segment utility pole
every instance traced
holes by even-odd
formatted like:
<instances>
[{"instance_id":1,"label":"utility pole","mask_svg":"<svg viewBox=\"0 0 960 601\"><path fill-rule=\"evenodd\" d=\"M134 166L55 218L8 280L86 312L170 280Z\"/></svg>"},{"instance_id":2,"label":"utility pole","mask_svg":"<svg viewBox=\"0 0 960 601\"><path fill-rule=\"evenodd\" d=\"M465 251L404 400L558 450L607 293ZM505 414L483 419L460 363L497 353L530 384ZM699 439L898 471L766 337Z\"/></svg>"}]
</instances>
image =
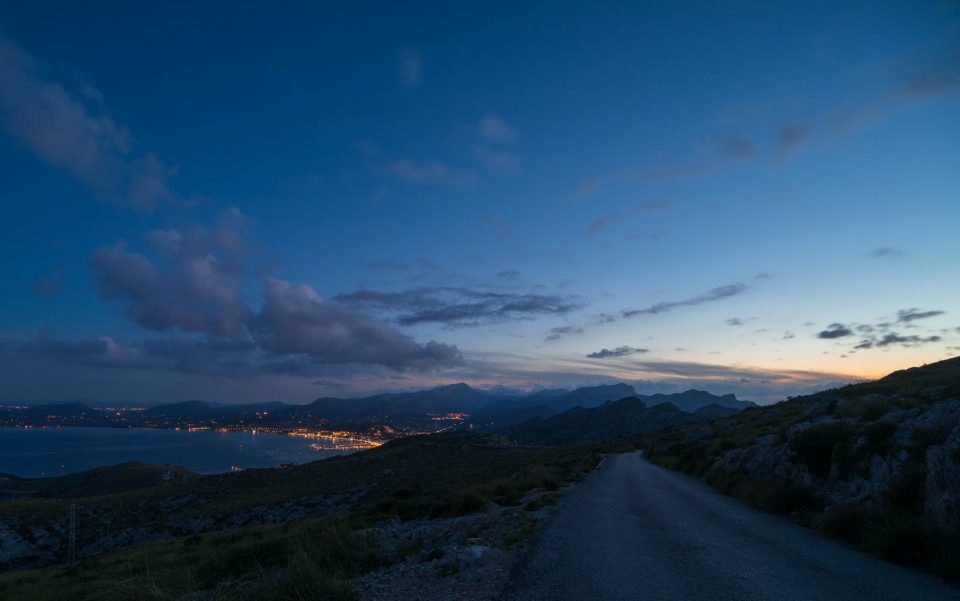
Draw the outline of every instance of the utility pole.
<instances>
[{"instance_id":1,"label":"utility pole","mask_svg":"<svg viewBox=\"0 0 960 601\"><path fill-rule=\"evenodd\" d=\"M74 565L76 561L76 547L75 543L76 535L76 504L71 504L70 506L68 540L68 565Z\"/></svg>"}]
</instances>

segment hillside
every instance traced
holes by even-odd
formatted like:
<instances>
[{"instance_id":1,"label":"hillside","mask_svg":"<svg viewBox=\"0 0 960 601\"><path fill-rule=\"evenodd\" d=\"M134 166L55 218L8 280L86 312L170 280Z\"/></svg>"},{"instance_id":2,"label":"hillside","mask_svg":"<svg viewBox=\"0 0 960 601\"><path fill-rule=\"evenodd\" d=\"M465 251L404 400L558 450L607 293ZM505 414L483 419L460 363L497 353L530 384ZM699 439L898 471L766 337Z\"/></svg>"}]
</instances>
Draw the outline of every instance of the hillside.
<instances>
[{"instance_id":1,"label":"hillside","mask_svg":"<svg viewBox=\"0 0 960 601\"><path fill-rule=\"evenodd\" d=\"M695 412L706 407L713 406L723 407L739 411L758 406L750 401L738 400L734 394L728 394L720 396L704 391L692 389L681 393L669 394L640 395L640 397L649 407L663 403L669 403L686 412Z\"/></svg>"},{"instance_id":2,"label":"hillside","mask_svg":"<svg viewBox=\"0 0 960 601\"><path fill-rule=\"evenodd\" d=\"M364 523L457 515L479 511L492 502L505 506L516 505L525 491L550 483L553 487L593 467L596 461L595 451L588 448L521 448L494 434L450 433L401 439L374 449L283 469L252 469L236 473L176 479L159 486L106 495L77 498L24 499L0 503L0 571L17 567L46 565L64 561L67 512L71 501L78 505L78 551L83 556L159 539L262 524L294 521L306 518L349 514ZM125 472L137 466L114 468ZM59 485L55 482L48 486L52 492Z\"/></svg>"},{"instance_id":3,"label":"hillside","mask_svg":"<svg viewBox=\"0 0 960 601\"><path fill-rule=\"evenodd\" d=\"M348 399L338 398L321 398L308 405L290 407L286 413L292 415L307 415L329 419L345 419L396 417L411 414L422 414L456 412L473 412L495 399L487 393L473 388L463 383L459 383L426 390L406 393L390 393L361 398Z\"/></svg>"},{"instance_id":4,"label":"hillside","mask_svg":"<svg viewBox=\"0 0 960 601\"><path fill-rule=\"evenodd\" d=\"M704 424L694 424L640 437L637 442L650 459L665 466L702 477L717 488L769 511L790 515L805 524L891 560L916 564L951 578L960 578L960 562L953 550L960 537L960 357L921 367L895 372L880 380L794 398L770 407L754 408Z\"/></svg>"},{"instance_id":5,"label":"hillside","mask_svg":"<svg viewBox=\"0 0 960 601\"><path fill-rule=\"evenodd\" d=\"M74 498L116 494L179 482L184 482L200 477L194 473L179 467L154 465L142 462L130 462L122 464L102 467L67 475L47 478L20 478L12 475L0 474L0 500L27 497L67 499Z\"/></svg>"},{"instance_id":6,"label":"hillside","mask_svg":"<svg viewBox=\"0 0 960 601\"><path fill-rule=\"evenodd\" d=\"M627 397L616 401L608 402L598 407L590 408L577 407L552 416L528 420L507 429L505 433L519 443L551 445L577 444L616 439L666 427L691 423L706 418L682 411L670 404L659 404L649 408L640 398Z\"/></svg>"}]
</instances>

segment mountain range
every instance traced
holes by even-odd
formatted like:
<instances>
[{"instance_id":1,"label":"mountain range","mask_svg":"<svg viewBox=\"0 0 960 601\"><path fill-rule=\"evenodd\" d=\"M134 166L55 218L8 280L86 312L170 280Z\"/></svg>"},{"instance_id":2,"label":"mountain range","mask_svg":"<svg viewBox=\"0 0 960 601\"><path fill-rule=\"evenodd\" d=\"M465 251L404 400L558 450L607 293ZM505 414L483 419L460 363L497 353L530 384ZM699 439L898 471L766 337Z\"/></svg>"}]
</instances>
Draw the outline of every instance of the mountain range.
<instances>
[{"instance_id":1,"label":"mountain range","mask_svg":"<svg viewBox=\"0 0 960 601\"><path fill-rule=\"evenodd\" d=\"M752 402L739 400L732 394L720 396L696 390L673 394L638 395L634 387L623 383L579 388L572 390L546 390L523 395L505 396L505 392L479 390L462 382L413 392L387 393L357 398L324 397L307 404L299 405L271 402L241 405L225 404L196 400L156 405L127 418L162 423L183 420L247 420L255 418L262 424L310 420L324 420L333 424L377 425L413 422L448 413L463 413L471 416L464 426L489 431L502 431L532 419L545 419L577 409L588 410L603 407L607 403L629 398L638 400L646 410L668 404L682 413L689 414L702 411L701 416L721 417L756 405ZM93 425L107 416L84 403L63 403L33 406L19 411L35 419L61 418L65 423L82 422ZM0 418L11 413L13 408L0 408Z\"/></svg>"}]
</instances>

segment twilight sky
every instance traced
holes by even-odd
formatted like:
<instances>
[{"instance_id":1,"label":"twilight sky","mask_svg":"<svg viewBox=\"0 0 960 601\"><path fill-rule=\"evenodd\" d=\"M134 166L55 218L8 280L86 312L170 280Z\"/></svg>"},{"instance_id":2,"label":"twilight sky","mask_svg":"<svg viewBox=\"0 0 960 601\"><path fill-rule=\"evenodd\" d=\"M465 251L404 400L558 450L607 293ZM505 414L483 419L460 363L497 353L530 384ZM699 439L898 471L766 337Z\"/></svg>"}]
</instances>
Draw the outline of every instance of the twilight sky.
<instances>
[{"instance_id":1,"label":"twilight sky","mask_svg":"<svg viewBox=\"0 0 960 601\"><path fill-rule=\"evenodd\" d=\"M182 4L57 3L0 1L0 279L0 400L229 401L281 400L291 402L457 382L527 389L629 381L645 392L701 388L762 402L957 355L960 348L960 6L957 2L616 2L350 3L352 8L305 2Z\"/></svg>"}]
</instances>

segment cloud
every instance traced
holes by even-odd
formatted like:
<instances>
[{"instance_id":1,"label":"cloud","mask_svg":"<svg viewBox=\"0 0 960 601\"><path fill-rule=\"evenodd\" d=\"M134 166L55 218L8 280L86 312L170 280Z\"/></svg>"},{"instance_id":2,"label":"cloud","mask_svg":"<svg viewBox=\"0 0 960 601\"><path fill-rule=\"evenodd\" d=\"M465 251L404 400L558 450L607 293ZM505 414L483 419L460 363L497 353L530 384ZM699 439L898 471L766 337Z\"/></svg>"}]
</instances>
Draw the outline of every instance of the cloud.
<instances>
[{"instance_id":1,"label":"cloud","mask_svg":"<svg viewBox=\"0 0 960 601\"><path fill-rule=\"evenodd\" d=\"M517 132L499 117L493 114L487 113L479 122L477 126L477 134L479 138L485 141L491 142L508 143L517 140Z\"/></svg>"},{"instance_id":2,"label":"cloud","mask_svg":"<svg viewBox=\"0 0 960 601\"><path fill-rule=\"evenodd\" d=\"M674 200L664 199L637 203L625 211L604 216L590 223L584 232L584 236L588 238L593 237L607 229L611 225L620 222L628 220L644 213L666 208L674 204Z\"/></svg>"},{"instance_id":3,"label":"cloud","mask_svg":"<svg viewBox=\"0 0 960 601\"><path fill-rule=\"evenodd\" d=\"M908 97L919 98L935 97L955 93L960 90L960 50L955 50L950 53L933 59L912 69L903 84L898 88L897 92Z\"/></svg>"},{"instance_id":4,"label":"cloud","mask_svg":"<svg viewBox=\"0 0 960 601\"><path fill-rule=\"evenodd\" d=\"M840 323L832 323L828 327L817 334L817 338L824 339L832 339L849 336L853 334L852 330Z\"/></svg>"},{"instance_id":5,"label":"cloud","mask_svg":"<svg viewBox=\"0 0 960 601\"><path fill-rule=\"evenodd\" d=\"M138 348L120 346L113 338L105 336L73 342L59 339L47 331L41 331L35 339L21 345L18 350L23 353L39 356L52 357L67 363L101 367L126 367L133 368L149 366L149 362Z\"/></svg>"},{"instance_id":6,"label":"cloud","mask_svg":"<svg viewBox=\"0 0 960 601\"><path fill-rule=\"evenodd\" d=\"M893 345L897 345L907 347L913 347L928 343L941 342L943 339L939 336L931 336L925 337L913 335L906 336L902 336L892 332L878 339L870 339L864 340L853 347L856 349L869 349L875 347L884 347Z\"/></svg>"},{"instance_id":7,"label":"cloud","mask_svg":"<svg viewBox=\"0 0 960 601\"><path fill-rule=\"evenodd\" d=\"M388 162L380 168L382 174L409 183L425 183L464 182L473 179L468 173L455 171L445 164L437 161L417 161L409 159L401 159Z\"/></svg>"},{"instance_id":8,"label":"cloud","mask_svg":"<svg viewBox=\"0 0 960 601\"><path fill-rule=\"evenodd\" d=\"M151 330L161 331L173 329L222 335L232 335L241 331L249 316L249 310L239 294L244 274L247 245L248 220L238 209L228 209L220 214L217 224L212 228L196 225L182 230L174 229L153 231L148 236L154 251L154 258L127 250L127 244L122 241L95 252L91 264L95 278L95 286L103 299L124 301L126 314L140 325Z\"/></svg>"},{"instance_id":9,"label":"cloud","mask_svg":"<svg viewBox=\"0 0 960 601\"><path fill-rule=\"evenodd\" d=\"M426 256L420 256L415 262L417 266L423 268L423 269L436 270L440 269L440 264Z\"/></svg>"},{"instance_id":10,"label":"cloud","mask_svg":"<svg viewBox=\"0 0 960 601\"><path fill-rule=\"evenodd\" d=\"M916 320L928 318L945 314L945 312L940 310L936 310L922 311L916 308L910 308L912 309L900 310L897 314L897 322L911 322Z\"/></svg>"},{"instance_id":11,"label":"cloud","mask_svg":"<svg viewBox=\"0 0 960 601\"><path fill-rule=\"evenodd\" d=\"M247 268L250 223L240 211L232 209L222 212L213 228L197 225L179 229L157 230L147 234L152 250L150 255L129 251L123 242L96 251L92 261L96 287L103 298L123 301L125 313L143 328L156 331L177 331L205 336L201 341L191 336L144 342L145 355L164 359L171 368L192 373L236 374L261 371L285 371L313 372L322 365L349 365L378 366L396 371L440 369L456 365L463 359L456 347L432 341L422 345L380 320L344 304L324 301L310 286L271 279L265 281L263 306L257 312L247 307L241 295ZM509 315L513 309L506 305L500 309Z\"/></svg>"},{"instance_id":12,"label":"cloud","mask_svg":"<svg viewBox=\"0 0 960 601\"><path fill-rule=\"evenodd\" d=\"M500 240L506 241L514 239L515 235L513 230L506 222L499 218L495 217L489 217L486 221L487 224L497 229L497 238Z\"/></svg>"},{"instance_id":13,"label":"cloud","mask_svg":"<svg viewBox=\"0 0 960 601\"><path fill-rule=\"evenodd\" d=\"M514 172L519 168L521 161L520 157L503 149L502 146L516 141L518 137L517 132L499 117L493 114L488 113L480 119L476 126L476 135L478 142L473 147L472 152L482 163L492 170L503 172Z\"/></svg>"},{"instance_id":14,"label":"cloud","mask_svg":"<svg viewBox=\"0 0 960 601\"><path fill-rule=\"evenodd\" d=\"M58 271L56 273L39 278L31 284L31 290L35 295L42 296L51 296L59 294L63 290L62 273Z\"/></svg>"},{"instance_id":15,"label":"cloud","mask_svg":"<svg viewBox=\"0 0 960 601\"><path fill-rule=\"evenodd\" d=\"M748 322L753 320L750 318L745 320L738 318L730 318L725 321L725 323L730 326L738 326L743 325Z\"/></svg>"},{"instance_id":16,"label":"cloud","mask_svg":"<svg viewBox=\"0 0 960 601\"><path fill-rule=\"evenodd\" d=\"M731 285L720 286L700 295L677 301L668 301L660 302L645 308L637 309L626 309L620 312L623 318L631 318L638 315L660 314L681 306L692 306L724 299L732 297L746 292L748 288L745 284L739 283L729 284Z\"/></svg>"},{"instance_id":17,"label":"cloud","mask_svg":"<svg viewBox=\"0 0 960 601\"><path fill-rule=\"evenodd\" d=\"M483 145L478 145L473 148L473 152L478 159L489 168L493 170L507 173L516 171L520 167L521 161L520 157L513 153L489 148Z\"/></svg>"},{"instance_id":18,"label":"cloud","mask_svg":"<svg viewBox=\"0 0 960 601\"><path fill-rule=\"evenodd\" d=\"M837 323L832 324L816 336L822 339L832 339L850 336L855 332L863 338L851 347L855 350L863 350L875 348L881 348L894 345L913 347L931 343L943 342L941 336L932 334L928 331L927 336L917 335L902 336L891 330L896 324L901 324L907 328L918 328L914 322L935 317L946 313L939 310L923 310L916 308L898 310L896 319L868 324L862 324L852 323L848 325ZM940 330L945 335L950 330Z\"/></svg>"},{"instance_id":19,"label":"cloud","mask_svg":"<svg viewBox=\"0 0 960 601\"><path fill-rule=\"evenodd\" d=\"M781 156L785 156L801 148L808 140L812 129L809 125L799 122L788 122L781 125L777 134L777 146Z\"/></svg>"},{"instance_id":20,"label":"cloud","mask_svg":"<svg viewBox=\"0 0 960 601\"><path fill-rule=\"evenodd\" d=\"M871 257L885 259L896 258L903 257L906 253L900 249L892 247L879 247L874 249L869 253Z\"/></svg>"},{"instance_id":21,"label":"cloud","mask_svg":"<svg viewBox=\"0 0 960 601\"><path fill-rule=\"evenodd\" d=\"M538 315L563 315L578 309L582 306L571 298L558 295L490 292L459 287L436 287L432 288L418 288L401 292L387 292L371 290L362 290L338 295L333 299L339 302L390 314L400 325L409 326L426 323L436 323L451 327L470 327L516 320L530 319Z\"/></svg>"},{"instance_id":22,"label":"cloud","mask_svg":"<svg viewBox=\"0 0 960 601\"><path fill-rule=\"evenodd\" d=\"M146 356L161 362L165 368L184 373L219 376L235 379L251 379L263 371L265 362L257 345L249 336L243 334L235 337L209 337L200 339L186 336L146 339L141 345Z\"/></svg>"},{"instance_id":23,"label":"cloud","mask_svg":"<svg viewBox=\"0 0 960 601\"><path fill-rule=\"evenodd\" d=\"M753 158L756 153L756 145L750 140L741 135L731 134L720 138L717 142L717 149L721 156L727 159L734 160L747 160Z\"/></svg>"},{"instance_id":24,"label":"cloud","mask_svg":"<svg viewBox=\"0 0 960 601\"><path fill-rule=\"evenodd\" d=\"M577 184L571 192L571 196L575 198L581 197L605 185L607 180L601 176L595 176L584 179L577 183Z\"/></svg>"},{"instance_id":25,"label":"cloud","mask_svg":"<svg viewBox=\"0 0 960 601\"><path fill-rule=\"evenodd\" d=\"M415 50L409 49L401 53L398 69L398 76L402 84L407 87L415 87L423 82L423 71L422 58L419 52Z\"/></svg>"},{"instance_id":26,"label":"cloud","mask_svg":"<svg viewBox=\"0 0 960 601\"><path fill-rule=\"evenodd\" d=\"M525 286L527 283L520 272L513 269L503 270L494 275L498 284L508 287L518 287Z\"/></svg>"},{"instance_id":27,"label":"cloud","mask_svg":"<svg viewBox=\"0 0 960 601\"><path fill-rule=\"evenodd\" d=\"M265 290L265 301L261 312L253 319L250 330L261 349L277 355L304 355L318 363L354 363L382 365L400 371L433 369L458 365L462 362L462 356L456 347L431 341L423 345L416 343L412 338L369 316L342 306L324 301L310 286L268 279Z\"/></svg>"},{"instance_id":28,"label":"cloud","mask_svg":"<svg viewBox=\"0 0 960 601\"><path fill-rule=\"evenodd\" d=\"M357 140L352 146L367 160L369 169L377 175L408 183L470 183L476 179L475 174L468 170L455 169L440 161L432 160L420 160L409 158L395 158L392 154L381 149L376 143L369 140Z\"/></svg>"},{"instance_id":29,"label":"cloud","mask_svg":"<svg viewBox=\"0 0 960 601\"><path fill-rule=\"evenodd\" d=\"M544 339L547 341L553 341L558 340L566 336L571 335L580 334L584 332L584 328L577 326L559 326L550 329L548 336Z\"/></svg>"},{"instance_id":30,"label":"cloud","mask_svg":"<svg viewBox=\"0 0 960 601\"><path fill-rule=\"evenodd\" d=\"M99 200L150 211L159 203L176 199L169 187L169 181L176 173L176 169L165 164L153 154L135 155L132 151L132 136L126 128L116 122L103 106L101 94L91 85L83 84L71 92L65 85L46 76L40 63L0 34L0 127L45 162L64 170L87 186Z\"/></svg>"},{"instance_id":31,"label":"cloud","mask_svg":"<svg viewBox=\"0 0 960 601\"><path fill-rule=\"evenodd\" d=\"M388 270L403 271L409 269L409 264L404 261L388 258L378 260L368 261L363 264L366 269L373 270Z\"/></svg>"},{"instance_id":32,"label":"cloud","mask_svg":"<svg viewBox=\"0 0 960 601\"><path fill-rule=\"evenodd\" d=\"M611 349L604 348L598 351L586 355L587 358L596 359L603 359L615 357L622 357L642 353L647 353L648 349L629 347L631 346L622 346Z\"/></svg>"}]
</instances>

